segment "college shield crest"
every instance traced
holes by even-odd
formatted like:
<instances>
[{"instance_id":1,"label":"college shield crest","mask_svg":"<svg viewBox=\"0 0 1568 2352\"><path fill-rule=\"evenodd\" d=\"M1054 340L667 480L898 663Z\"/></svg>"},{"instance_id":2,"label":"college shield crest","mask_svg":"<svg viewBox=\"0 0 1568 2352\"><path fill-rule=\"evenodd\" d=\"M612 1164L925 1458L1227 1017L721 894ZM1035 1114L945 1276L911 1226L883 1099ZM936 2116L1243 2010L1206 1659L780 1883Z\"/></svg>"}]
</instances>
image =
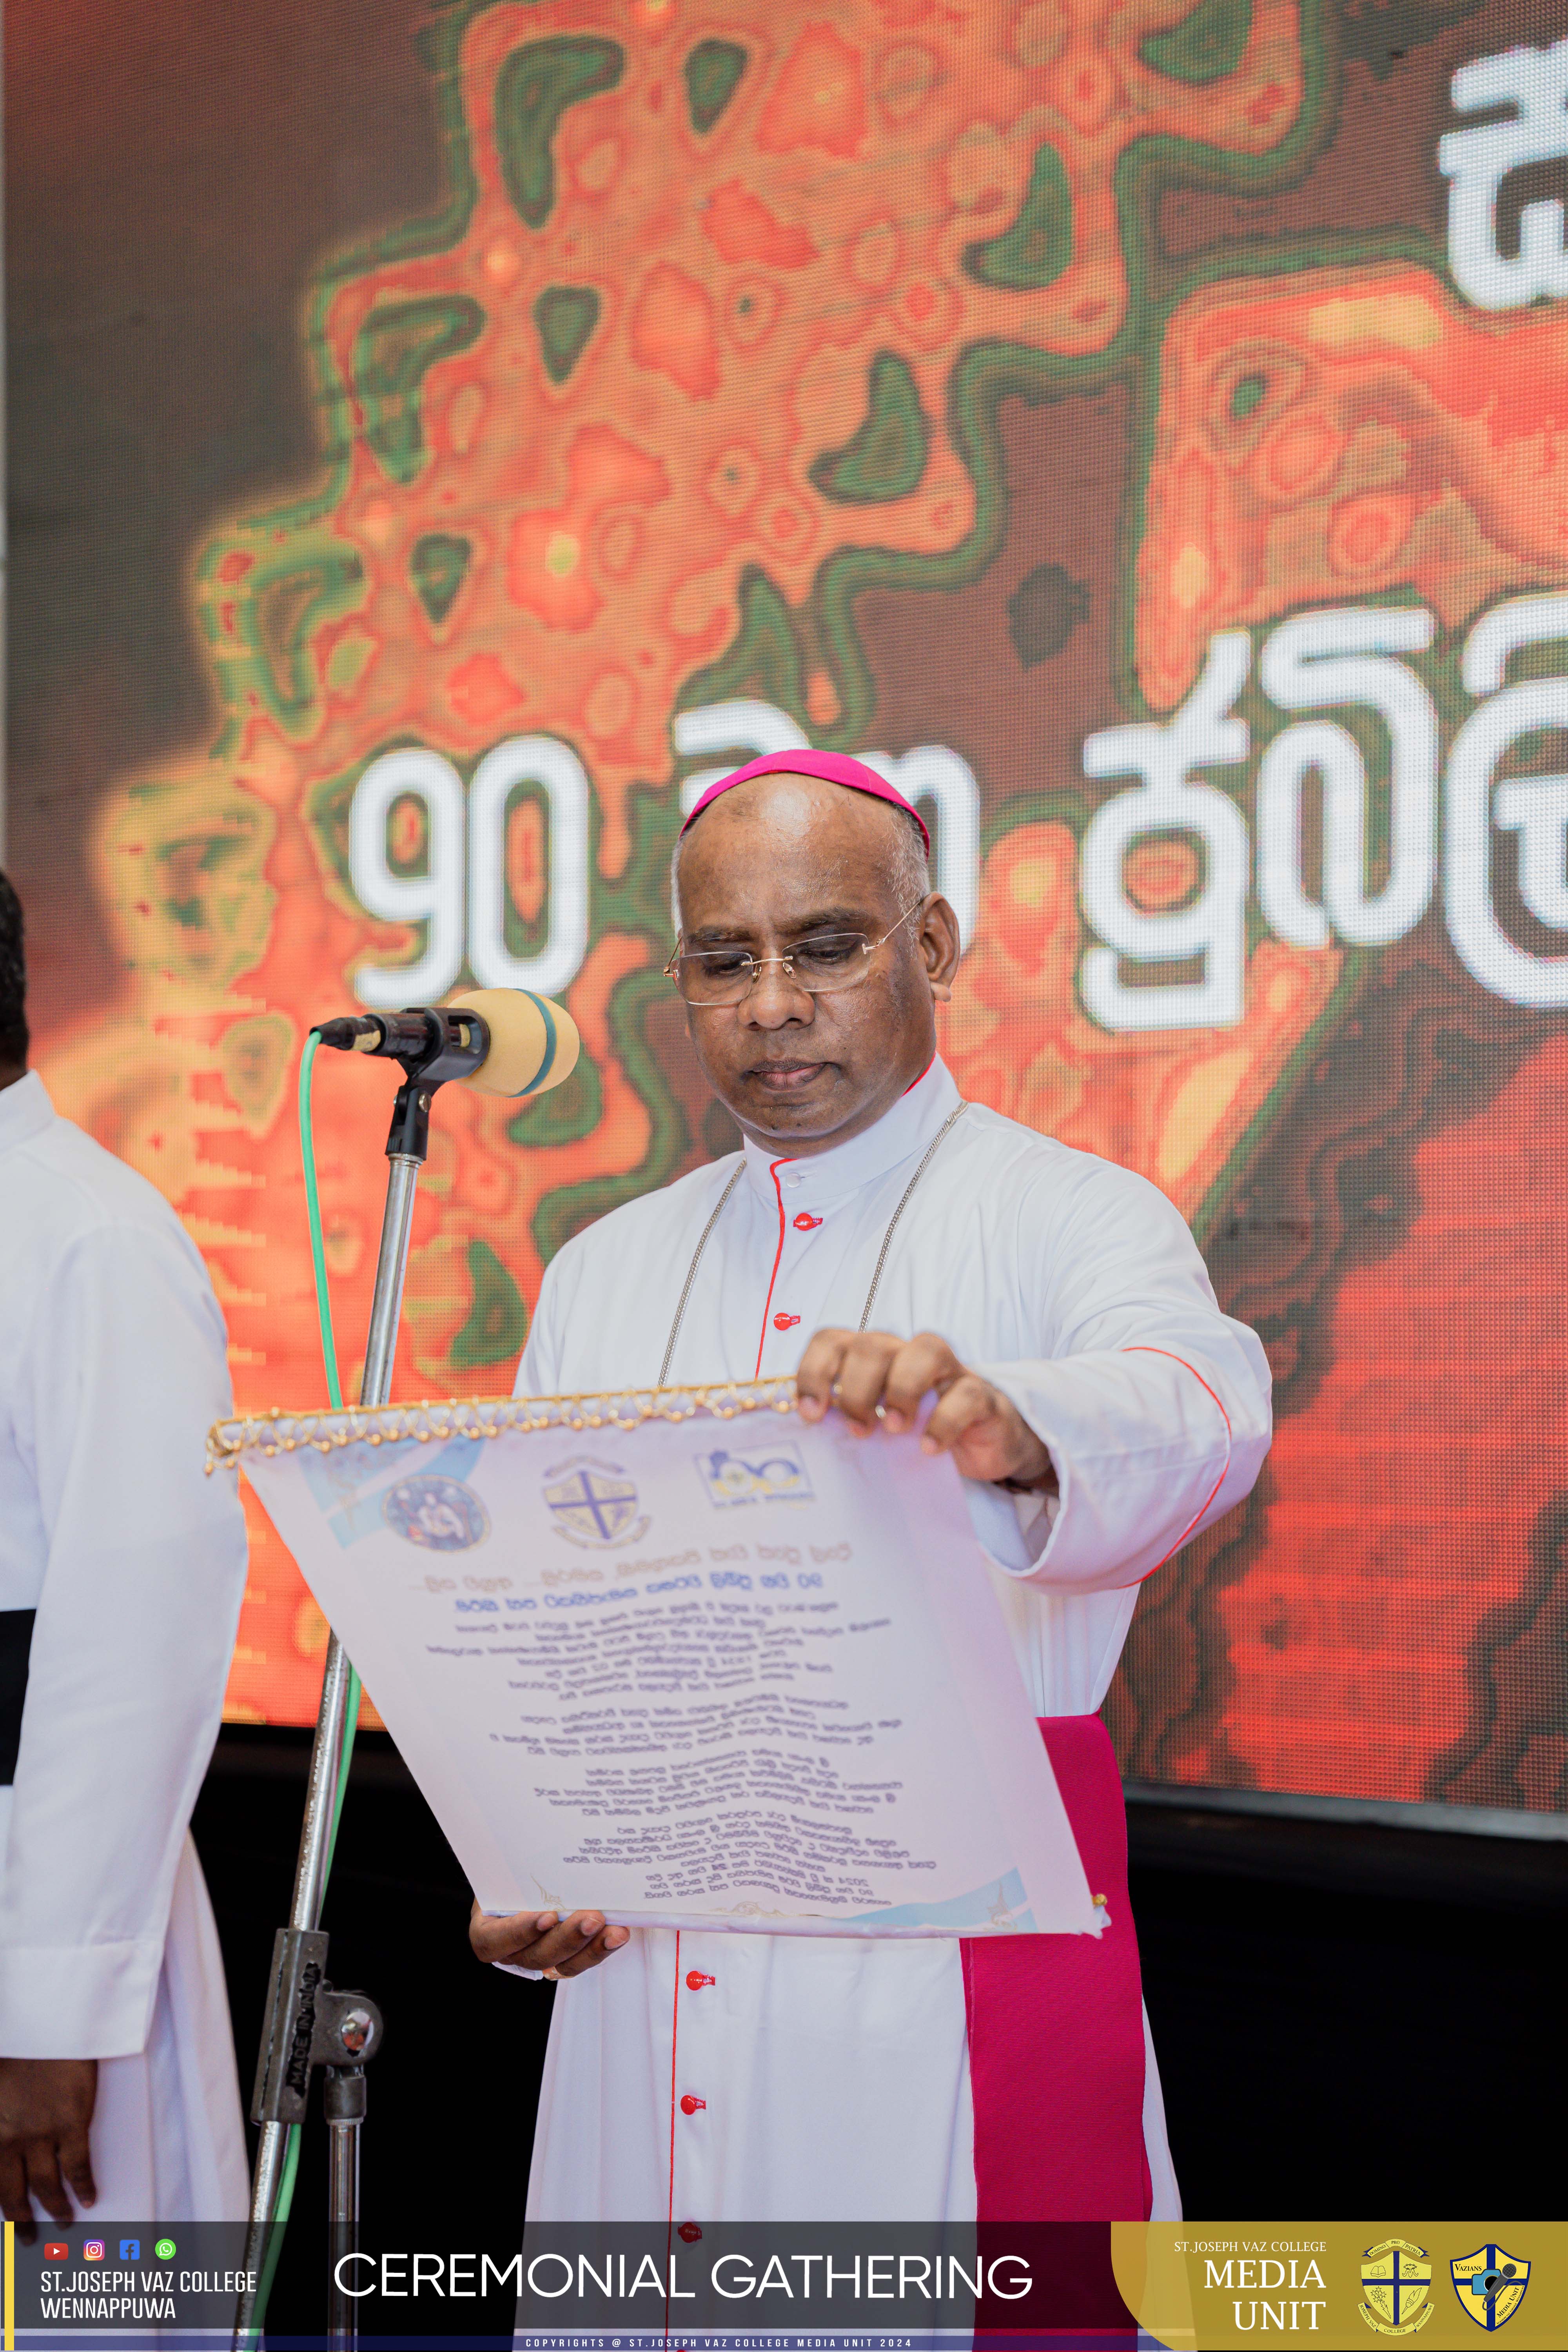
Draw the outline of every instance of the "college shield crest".
<instances>
[{"instance_id":1,"label":"college shield crest","mask_svg":"<svg viewBox=\"0 0 1568 2352\"><path fill-rule=\"evenodd\" d=\"M579 1457L547 1473L542 1491L557 1532L574 1544L602 1549L638 1540L648 1526L647 1515L639 1516L637 1487L619 1467L596 1459Z\"/></svg>"},{"instance_id":2,"label":"college shield crest","mask_svg":"<svg viewBox=\"0 0 1568 2352\"><path fill-rule=\"evenodd\" d=\"M1431 2264L1424 2250L1410 2242L1393 2237L1366 2251L1362 2263L1363 2301L1360 2306L1362 2317L1373 2331L1386 2336L1409 2336L1424 2327L1434 2315L1430 2296Z\"/></svg>"},{"instance_id":3,"label":"college shield crest","mask_svg":"<svg viewBox=\"0 0 1568 2352\"><path fill-rule=\"evenodd\" d=\"M1503 2326L1518 2308L1525 2294L1531 2273L1530 2263L1490 2242L1466 2256L1450 2262L1451 2277L1462 2309L1481 2327L1490 2332Z\"/></svg>"}]
</instances>

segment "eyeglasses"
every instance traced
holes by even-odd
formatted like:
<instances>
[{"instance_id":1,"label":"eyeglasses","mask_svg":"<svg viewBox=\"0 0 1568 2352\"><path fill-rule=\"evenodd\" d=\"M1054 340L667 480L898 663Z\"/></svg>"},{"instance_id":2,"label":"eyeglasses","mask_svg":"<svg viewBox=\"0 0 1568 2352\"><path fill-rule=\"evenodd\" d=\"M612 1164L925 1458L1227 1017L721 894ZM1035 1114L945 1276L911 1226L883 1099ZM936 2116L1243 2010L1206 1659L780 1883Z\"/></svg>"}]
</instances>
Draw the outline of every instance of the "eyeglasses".
<instances>
[{"instance_id":1,"label":"eyeglasses","mask_svg":"<svg viewBox=\"0 0 1568 2352\"><path fill-rule=\"evenodd\" d=\"M695 1006L720 1007L743 1003L765 969L777 964L787 980L812 994L841 992L859 986L868 978L873 956L926 902L918 898L889 931L874 940L857 931L825 931L804 938L780 956L758 959L739 946L692 950L679 940L665 971L685 1002Z\"/></svg>"}]
</instances>

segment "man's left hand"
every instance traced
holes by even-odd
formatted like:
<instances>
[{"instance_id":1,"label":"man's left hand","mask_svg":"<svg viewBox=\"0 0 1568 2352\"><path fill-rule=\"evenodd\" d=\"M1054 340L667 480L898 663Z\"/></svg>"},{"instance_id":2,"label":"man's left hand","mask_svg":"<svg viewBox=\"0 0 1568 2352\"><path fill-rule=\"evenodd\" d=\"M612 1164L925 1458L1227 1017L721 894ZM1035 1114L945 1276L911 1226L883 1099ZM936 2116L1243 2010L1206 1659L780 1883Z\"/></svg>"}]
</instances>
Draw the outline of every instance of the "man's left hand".
<instances>
[{"instance_id":1,"label":"man's left hand","mask_svg":"<svg viewBox=\"0 0 1568 2352\"><path fill-rule=\"evenodd\" d=\"M950 1453L961 1475L981 1482L1005 1481L1047 1494L1057 1492L1057 1477L1048 1450L1002 1391L961 1363L946 1341L929 1332L903 1340L886 1333L859 1333L830 1328L816 1332L805 1349L795 1379L802 1420L820 1422L831 1404L842 1412L858 1435L869 1435L879 1428L896 1435L914 1426L923 1397L934 1391L939 1400L921 1435L921 1451L930 1455Z\"/></svg>"},{"instance_id":2,"label":"man's left hand","mask_svg":"<svg viewBox=\"0 0 1568 2352\"><path fill-rule=\"evenodd\" d=\"M24 2242L31 2244L37 2235L31 2200L34 2196L51 2218L63 2227L74 2221L72 2192L80 2206L89 2206L97 2200L88 2138L96 2101L98 2062L92 2059L0 2058L0 2209Z\"/></svg>"}]
</instances>

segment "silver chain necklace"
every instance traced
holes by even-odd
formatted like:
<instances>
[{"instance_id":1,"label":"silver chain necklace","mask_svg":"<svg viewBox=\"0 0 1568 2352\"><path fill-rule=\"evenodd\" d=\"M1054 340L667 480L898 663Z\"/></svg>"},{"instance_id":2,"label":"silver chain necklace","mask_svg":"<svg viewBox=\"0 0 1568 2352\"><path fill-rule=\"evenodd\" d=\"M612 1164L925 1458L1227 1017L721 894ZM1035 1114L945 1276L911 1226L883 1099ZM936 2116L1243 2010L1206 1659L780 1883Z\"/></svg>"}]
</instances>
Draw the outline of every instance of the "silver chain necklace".
<instances>
[{"instance_id":1,"label":"silver chain necklace","mask_svg":"<svg viewBox=\"0 0 1568 2352\"><path fill-rule=\"evenodd\" d=\"M969 1107L962 1103L952 1112L926 1150L897 1205L887 1226L858 1328L860 1333L866 1330L886 1264L895 1230L943 1140ZM658 1384L660 1389L665 1388L687 1306L706 1246L729 1201L745 1172L744 1153L702 1231L690 1262L668 1335Z\"/></svg>"}]
</instances>

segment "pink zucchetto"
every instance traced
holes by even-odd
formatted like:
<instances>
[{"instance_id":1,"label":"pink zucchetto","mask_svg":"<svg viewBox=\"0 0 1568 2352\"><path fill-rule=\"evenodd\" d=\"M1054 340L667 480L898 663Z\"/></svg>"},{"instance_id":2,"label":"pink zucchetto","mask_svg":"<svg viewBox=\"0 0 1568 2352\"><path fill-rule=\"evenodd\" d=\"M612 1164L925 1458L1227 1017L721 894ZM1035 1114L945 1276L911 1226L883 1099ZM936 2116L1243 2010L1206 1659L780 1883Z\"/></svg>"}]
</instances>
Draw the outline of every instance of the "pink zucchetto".
<instances>
[{"instance_id":1,"label":"pink zucchetto","mask_svg":"<svg viewBox=\"0 0 1568 2352\"><path fill-rule=\"evenodd\" d=\"M732 788L753 778L773 773L795 774L826 781L877 798L902 811L918 827L929 856L931 845L928 828L911 802L866 763L849 755L803 748L763 755L716 781L701 794L681 829L683 835L711 803Z\"/></svg>"}]
</instances>

